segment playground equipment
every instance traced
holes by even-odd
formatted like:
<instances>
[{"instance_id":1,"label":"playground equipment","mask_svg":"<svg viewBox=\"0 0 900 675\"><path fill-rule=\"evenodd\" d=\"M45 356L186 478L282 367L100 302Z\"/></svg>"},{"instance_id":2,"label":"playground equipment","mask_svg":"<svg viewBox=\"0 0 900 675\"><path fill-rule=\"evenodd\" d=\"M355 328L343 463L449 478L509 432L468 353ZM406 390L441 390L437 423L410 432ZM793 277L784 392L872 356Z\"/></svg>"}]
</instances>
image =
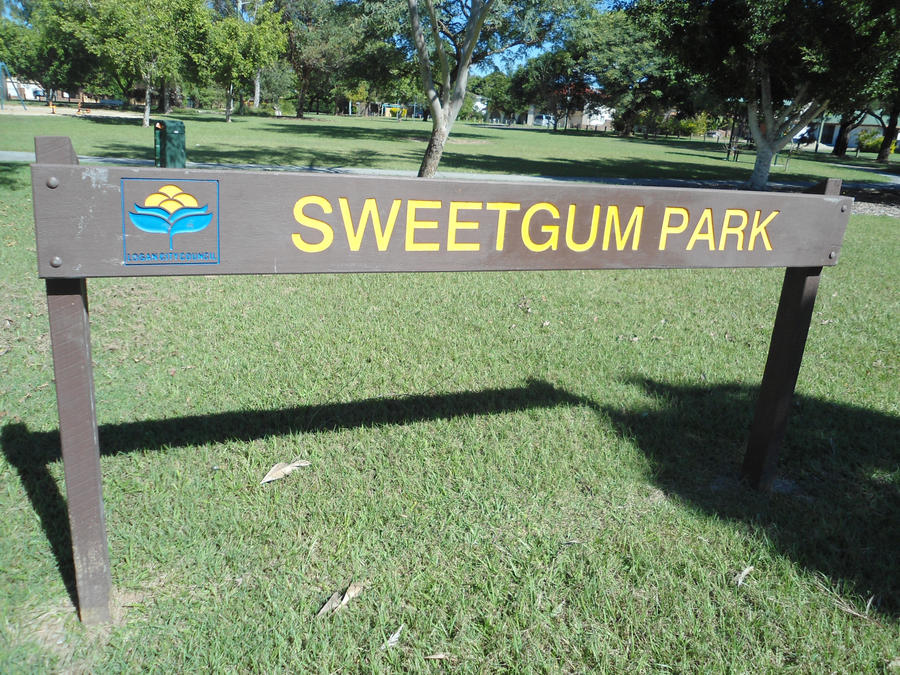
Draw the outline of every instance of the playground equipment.
<instances>
[{"instance_id":1,"label":"playground equipment","mask_svg":"<svg viewBox=\"0 0 900 675\"><path fill-rule=\"evenodd\" d=\"M16 98L18 98L24 110L27 111L27 107L23 98L20 94L18 89L15 85L15 81L8 68L4 62L0 62L0 77L2 77L3 83L1 88L0 86L0 110L4 109L7 96L7 88L6 83L8 79L10 83L12 83Z\"/></svg>"}]
</instances>

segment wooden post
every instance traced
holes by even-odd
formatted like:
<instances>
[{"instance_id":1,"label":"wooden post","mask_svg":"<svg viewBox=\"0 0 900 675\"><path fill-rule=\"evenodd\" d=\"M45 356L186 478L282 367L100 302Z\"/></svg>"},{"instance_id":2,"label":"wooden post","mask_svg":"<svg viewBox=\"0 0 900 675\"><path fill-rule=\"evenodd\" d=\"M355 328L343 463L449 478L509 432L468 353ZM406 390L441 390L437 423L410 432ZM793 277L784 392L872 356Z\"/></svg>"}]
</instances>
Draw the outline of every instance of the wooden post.
<instances>
[{"instance_id":1,"label":"wooden post","mask_svg":"<svg viewBox=\"0 0 900 675\"><path fill-rule=\"evenodd\" d=\"M46 279L50 333L59 417L59 428L64 466L67 504L73 551L79 615L85 624L103 623L110 620L109 602L111 587L111 577L103 501L90 343L89 317L86 279ZM36 139L36 155L39 163L78 163L68 139ZM52 183L36 189L55 189Z\"/></svg>"},{"instance_id":2,"label":"wooden post","mask_svg":"<svg viewBox=\"0 0 900 675\"><path fill-rule=\"evenodd\" d=\"M761 490L769 490L775 477L779 453L785 435L791 406L813 312L822 267L791 267L786 269L768 355L743 465L743 474L752 486ZM829 179L810 191L830 195L840 195L841 180Z\"/></svg>"}]
</instances>

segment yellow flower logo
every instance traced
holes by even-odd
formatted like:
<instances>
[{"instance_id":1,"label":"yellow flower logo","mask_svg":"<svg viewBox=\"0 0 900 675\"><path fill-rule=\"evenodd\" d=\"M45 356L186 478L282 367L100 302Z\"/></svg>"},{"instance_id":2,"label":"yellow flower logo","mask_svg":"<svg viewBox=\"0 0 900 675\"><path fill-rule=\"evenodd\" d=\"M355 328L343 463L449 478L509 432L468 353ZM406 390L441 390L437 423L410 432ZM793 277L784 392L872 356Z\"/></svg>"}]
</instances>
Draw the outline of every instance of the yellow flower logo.
<instances>
[{"instance_id":1,"label":"yellow flower logo","mask_svg":"<svg viewBox=\"0 0 900 675\"><path fill-rule=\"evenodd\" d=\"M148 196L144 202L144 207L157 207L165 209L170 215L182 207L198 207L199 204L195 197L181 190L178 186L170 184L162 187L156 192Z\"/></svg>"},{"instance_id":2,"label":"yellow flower logo","mask_svg":"<svg viewBox=\"0 0 900 675\"><path fill-rule=\"evenodd\" d=\"M133 225L143 232L168 234L169 248L173 251L173 239L176 234L200 232L212 222L213 214L208 211L208 205L200 206L196 198L175 185L168 184L148 196L144 201L144 206L134 204L134 208L128 215Z\"/></svg>"}]
</instances>

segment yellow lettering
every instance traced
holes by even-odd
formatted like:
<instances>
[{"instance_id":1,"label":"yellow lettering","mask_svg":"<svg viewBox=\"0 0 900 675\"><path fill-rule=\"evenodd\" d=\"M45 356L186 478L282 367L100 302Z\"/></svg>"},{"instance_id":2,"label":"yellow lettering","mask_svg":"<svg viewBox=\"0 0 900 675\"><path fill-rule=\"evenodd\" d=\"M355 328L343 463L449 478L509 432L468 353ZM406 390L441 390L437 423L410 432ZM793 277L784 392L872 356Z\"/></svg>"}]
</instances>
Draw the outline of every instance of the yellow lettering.
<instances>
[{"instance_id":1,"label":"yellow lettering","mask_svg":"<svg viewBox=\"0 0 900 675\"><path fill-rule=\"evenodd\" d=\"M479 225L479 221L462 221L458 219L458 211L461 209L474 210L481 210L483 207L481 202L459 202L451 201L449 212L447 251L480 251L480 244L476 242L457 242L456 237L458 229L478 229Z\"/></svg>"},{"instance_id":2,"label":"yellow lettering","mask_svg":"<svg viewBox=\"0 0 900 675\"><path fill-rule=\"evenodd\" d=\"M755 241L758 235L762 238L763 244L766 250L771 251L773 250L766 228L781 211L773 211L763 222L759 222L761 213L758 209L754 215L754 220L750 234L748 250L754 250Z\"/></svg>"},{"instance_id":3,"label":"yellow lettering","mask_svg":"<svg viewBox=\"0 0 900 675\"><path fill-rule=\"evenodd\" d=\"M339 202L349 246L352 251L359 251L366 226L370 220L373 224L378 251L386 251L393 231L402 200L398 199L393 200L386 226L382 228L380 216L375 198L366 198L358 224L355 229L347 198L340 197Z\"/></svg>"},{"instance_id":4,"label":"yellow lettering","mask_svg":"<svg viewBox=\"0 0 900 675\"><path fill-rule=\"evenodd\" d=\"M737 236L737 246L736 250L740 251L743 250L744 238L744 230L748 222L748 215L747 211L740 209L726 209L719 242L719 251L725 250L728 235L733 234ZM741 221L739 225L735 226L730 225L731 219L736 217Z\"/></svg>"},{"instance_id":5,"label":"yellow lettering","mask_svg":"<svg viewBox=\"0 0 900 675\"><path fill-rule=\"evenodd\" d=\"M294 204L293 214L296 221L301 225L321 232L323 238L317 243L310 243L304 240L300 233L293 233L291 237L293 243L299 250L310 253L316 253L326 250L332 244L334 237L333 228L328 223L304 214L304 208L310 204L320 207L326 215L332 213L333 208L330 202L323 197L310 195L301 198Z\"/></svg>"},{"instance_id":6,"label":"yellow lettering","mask_svg":"<svg viewBox=\"0 0 900 675\"><path fill-rule=\"evenodd\" d=\"M405 251L439 251L439 243L435 242L415 242L415 233L416 229L438 229L438 222L435 220L417 220L416 209L438 209L442 207L442 201L426 200L409 200L407 203L407 211L405 247Z\"/></svg>"},{"instance_id":7,"label":"yellow lettering","mask_svg":"<svg viewBox=\"0 0 900 675\"><path fill-rule=\"evenodd\" d=\"M689 220L689 213L687 209L682 207L665 207L663 222L660 235L659 250L666 250L667 238L669 234L679 234L686 230ZM670 226L670 221L673 215L681 216L682 220L681 224L677 226Z\"/></svg>"},{"instance_id":8,"label":"yellow lettering","mask_svg":"<svg viewBox=\"0 0 900 675\"><path fill-rule=\"evenodd\" d=\"M545 211L551 214L552 217L559 218L560 214L558 208L553 204L546 202L541 202L533 205L527 209L523 217L521 229L521 234L523 242L528 249L534 252L541 252L549 249L556 250L558 246L559 225L546 223L541 225L541 232L549 235L547 241L540 244L536 243L531 239L529 231L531 220L536 213L540 211Z\"/></svg>"},{"instance_id":9,"label":"yellow lettering","mask_svg":"<svg viewBox=\"0 0 900 675\"><path fill-rule=\"evenodd\" d=\"M565 233L566 244L569 249L576 252L582 252L591 248L595 242L597 236L601 205L595 205L593 209L592 219L590 232L586 241L581 244L575 242L573 237L574 221L576 210L575 205L570 205L568 209L566 232Z\"/></svg>"},{"instance_id":10,"label":"yellow lettering","mask_svg":"<svg viewBox=\"0 0 900 675\"><path fill-rule=\"evenodd\" d=\"M715 252L715 236L713 218L713 213L711 208L704 209L685 250L692 250L696 242L700 240L705 240L708 244L708 249ZM704 231L704 224L707 226Z\"/></svg>"},{"instance_id":11,"label":"yellow lettering","mask_svg":"<svg viewBox=\"0 0 900 675\"><path fill-rule=\"evenodd\" d=\"M618 205L612 205L607 208L607 215L605 225L603 247L604 251L609 250L609 247L612 231L615 230L616 245L618 251L624 250L627 241L633 229L634 233L632 240L632 250L638 250L641 233L644 210L644 206L636 206L632 213L623 235L621 231Z\"/></svg>"},{"instance_id":12,"label":"yellow lettering","mask_svg":"<svg viewBox=\"0 0 900 675\"><path fill-rule=\"evenodd\" d=\"M521 204L517 203L501 202L488 202L485 207L489 210L495 210L499 212L498 217L496 245L495 249L498 251L503 251L505 240L505 232L507 221L507 213L510 211L517 211L521 210Z\"/></svg>"}]
</instances>

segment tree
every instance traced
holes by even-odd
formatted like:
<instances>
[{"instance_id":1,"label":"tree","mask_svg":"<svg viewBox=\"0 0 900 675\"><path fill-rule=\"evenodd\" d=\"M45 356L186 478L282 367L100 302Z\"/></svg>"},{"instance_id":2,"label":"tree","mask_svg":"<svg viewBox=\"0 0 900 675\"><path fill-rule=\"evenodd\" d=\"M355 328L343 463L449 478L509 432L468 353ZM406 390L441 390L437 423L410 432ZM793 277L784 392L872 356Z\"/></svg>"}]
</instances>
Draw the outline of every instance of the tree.
<instances>
[{"instance_id":1,"label":"tree","mask_svg":"<svg viewBox=\"0 0 900 675\"><path fill-rule=\"evenodd\" d=\"M509 116L514 116L520 109L522 105L514 95L511 77L498 69L483 77L473 78L470 88L471 92L480 96L486 101L488 117L499 116L503 121Z\"/></svg>"},{"instance_id":2,"label":"tree","mask_svg":"<svg viewBox=\"0 0 900 675\"><path fill-rule=\"evenodd\" d=\"M550 0L442 0L436 3L432 0L425 0L425 13L420 12L419 0L408 0L410 37L418 60L420 75L432 121L431 135L418 173L419 177L431 177L435 174L452 127L465 101L470 66L514 48L542 43L554 24L553 9L562 9L562 3L555 7Z\"/></svg>"},{"instance_id":3,"label":"tree","mask_svg":"<svg viewBox=\"0 0 900 675\"><path fill-rule=\"evenodd\" d=\"M256 19L257 14L261 11L266 0L211 0L210 4L215 15L223 17L232 16L240 18L250 23L254 23ZM253 109L259 108L261 93L261 86L262 68L258 68L254 75L254 86Z\"/></svg>"},{"instance_id":4,"label":"tree","mask_svg":"<svg viewBox=\"0 0 900 675\"><path fill-rule=\"evenodd\" d=\"M136 81L142 82L144 89L144 107L143 126L149 126L152 88L155 83L168 78L175 78L185 69L188 61L196 60L201 51L198 41L199 36L204 35L209 16L204 0L77 0L84 13L84 21L70 23L71 28L85 43L88 49L99 58L123 89L123 96L128 96L126 85Z\"/></svg>"},{"instance_id":5,"label":"tree","mask_svg":"<svg viewBox=\"0 0 900 675\"><path fill-rule=\"evenodd\" d=\"M887 100L888 106L877 114L872 113L879 123L882 128L882 141L875 160L886 164L889 160L890 154L896 142L898 131L898 119L900 119L900 90L894 94L893 98Z\"/></svg>"},{"instance_id":6,"label":"tree","mask_svg":"<svg viewBox=\"0 0 900 675\"><path fill-rule=\"evenodd\" d=\"M754 168L746 186L752 189L765 189L773 156L797 133L824 110L851 90L853 81L868 81L873 75L865 52L870 46L871 26L878 21L876 3L864 0L837 0L833 2L809 2L805 0L637 0L632 5L643 24L668 53L689 71L700 75L722 99L734 98L744 102L757 153Z\"/></svg>"},{"instance_id":7,"label":"tree","mask_svg":"<svg viewBox=\"0 0 900 675\"><path fill-rule=\"evenodd\" d=\"M271 101L278 108L279 100L294 94L296 78L289 63L285 59L280 59L273 64L262 69L260 73L260 101Z\"/></svg>"},{"instance_id":8,"label":"tree","mask_svg":"<svg viewBox=\"0 0 900 675\"><path fill-rule=\"evenodd\" d=\"M892 145L897 139L898 127L898 118L900 118L900 26L897 26L897 15L900 14L900 9L895 9L893 18L894 30L885 36L885 40L888 46L887 53L893 54L893 58L885 69L878 81L872 89L878 96L869 112L878 120L883 132L882 142L877 155L877 161L887 163L889 159ZM880 109L876 115L875 109Z\"/></svg>"},{"instance_id":9,"label":"tree","mask_svg":"<svg viewBox=\"0 0 900 675\"><path fill-rule=\"evenodd\" d=\"M845 157L849 144L849 136L851 131L859 126L867 114L867 107L850 103L840 114L840 120L837 135L833 146L832 153L836 156L841 157Z\"/></svg>"},{"instance_id":10,"label":"tree","mask_svg":"<svg viewBox=\"0 0 900 675\"><path fill-rule=\"evenodd\" d=\"M277 61L285 46L285 36L280 11L275 11L272 5L263 4L258 7L253 24L233 14L212 22L208 27L207 37L209 48L203 62L203 71L226 91L225 121L231 123L236 89L243 83L253 78L260 69Z\"/></svg>"},{"instance_id":11,"label":"tree","mask_svg":"<svg viewBox=\"0 0 900 675\"><path fill-rule=\"evenodd\" d=\"M601 11L591 7L572 21L571 36L567 43L567 48L596 87L602 104L616 110L617 126L625 137L632 133L641 113L646 112L657 115L669 100L672 84L668 75L673 66L653 39L624 11Z\"/></svg>"},{"instance_id":12,"label":"tree","mask_svg":"<svg viewBox=\"0 0 900 675\"><path fill-rule=\"evenodd\" d=\"M560 120L566 119L575 112L583 109L590 89L583 72L572 54L563 49L544 53L531 59L514 75L512 88L517 98L554 114L554 132Z\"/></svg>"},{"instance_id":13,"label":"tree","mask_svg":"<svg viewBox=\"0 0 900 675\"><path fill-rule=\"evenodd\" d=\"M2 37L3 61L10 65L17 75L40 83L46 92L48 101L52 100L55 92L64 90L73 92L88 83L98 70L98 60L86 47L69 26L84 19L78 7L61 0L21 0L9 8L9 19L2 17L3 32Z\"/></svg>"},{"instance_id":14,"label":"tree","mask_svg":"<svg viewBox=\"0 0 900 675\"><path fill-rule=\"evenodd\" d=\"M282 13L287 32L287 57L295 72L297 81L297 98L296 117L303 118L308 92L316 79L340 70L353 53L359 28L355 6L351 3L337 3L330 0L275 0Z\"/></svg>"}]
</instances>

